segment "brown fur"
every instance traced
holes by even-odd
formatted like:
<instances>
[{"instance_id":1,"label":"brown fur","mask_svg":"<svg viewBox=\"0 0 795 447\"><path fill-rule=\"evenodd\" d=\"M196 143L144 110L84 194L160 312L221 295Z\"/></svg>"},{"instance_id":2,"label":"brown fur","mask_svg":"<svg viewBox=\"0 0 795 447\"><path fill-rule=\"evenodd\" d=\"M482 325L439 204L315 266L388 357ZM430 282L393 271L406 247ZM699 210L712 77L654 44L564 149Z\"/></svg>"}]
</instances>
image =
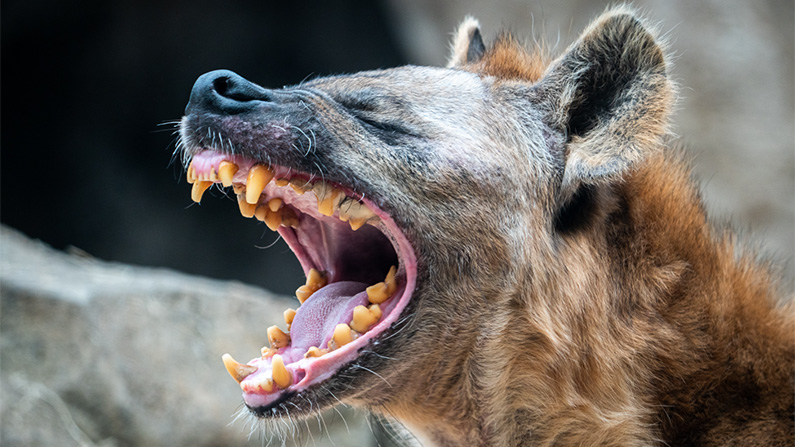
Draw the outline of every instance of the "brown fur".
<instances>
[{"instance_id":1,"label":"brown fur","mask_svg":"<svg viewBox=\"0 0 795 447\"><path fill-rule=\"evenodd\" d=\"M217 116L215 111L190 114L183 122L183 144L190 153L209 145L204 135L217 133L240 153L264 163L273 161L362 191L390 213L412 244L417 255L418 283L404 317L379 344L321 387L290 400L292 417L344 400L399 419L427 441L440 446L646 446L786 445L794 441L795 331L792 303L781 304L775 280L754 255L743 251L730 231L715 229L708 219L685 162L665 136L677 89L671 82L664 49L648 25L627 8L619 6L600 17L559 57L551 62L542 52L527 52L505 35L490 48L484 46L475 20L467 20L457 34L449 69L409 67L320 79L264 96L276 104L260 114ZM309 133L316 138L314 151L295 151Z\"/></svg>"}]
</instances>

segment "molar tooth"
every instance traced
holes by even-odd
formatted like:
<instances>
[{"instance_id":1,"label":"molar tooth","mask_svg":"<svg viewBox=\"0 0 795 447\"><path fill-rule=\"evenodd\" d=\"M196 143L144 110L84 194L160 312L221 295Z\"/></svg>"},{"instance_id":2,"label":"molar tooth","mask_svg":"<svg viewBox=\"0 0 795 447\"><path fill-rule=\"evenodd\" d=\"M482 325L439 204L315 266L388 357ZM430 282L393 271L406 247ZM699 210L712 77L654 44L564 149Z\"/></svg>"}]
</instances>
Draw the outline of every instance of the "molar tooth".
<instances>
[{"instance_id":1,"label":"molar tooth","mask_svg":"<svg viewBox=\"0 0 795 447\"><path fill-rule=\"evenodd\" d=\"M199 203L204 193L213 183L209 181L195 181L193 185L191 193L191 197L193 201Z\"/></svg>"},{"instance_id":2,"label":"molar tooth","mask_svg":"<svg viewBox=\"0 0 795 447\"><path fill-rule=\"evenodd\" d=\"M246 200L245 196L241 194L237 196L239 208L241 213L244 217L250 218L254 216L257 207L256 204L249 204Z\"/></svg>"},{"instance_id":3,"label":"molar tooth","mask_svg":"<svg viewBox=\"0 0 795 447\"><path fill-rule=\"evenodd\" d=\"M299 223L298 218L296 214L291 207L284 207L281 209L282 213L282 225L287 227L298 228Z\"/></svg>"},{"instance_id":4,"label":"molar tooth","mask_svg":"<svg viewBox=\"0 0 795 447\"><path fill-rule=\"evenodd\" d=\"M264 221L271 231L276 231L282 222L282 213L279 211L268 211L265 217Z\"/></svg>"},{"instance_id":5,"label":"molar tooth","mask_svg":"<svg viewBox=\"0 0 795 447\"><path fill-rule=\"evenodd\" d=\"M251 168L248 174L246 192L246 201L250 204L256 204L259 200L259 198L268 182L273 178L274 173L264 165L257 164Z\"/></svg>"},{"instance_id":6,"label":"molar tooth","mask_svg":"<svg viewBox=\"0 0 795 447\"><path fill-rule=\"evenodd\" d=\"M231 355L227 353L222 356L222 360L227 370L232 377L239 383L248 376L253 373L257 371L257 367L245 364L242 364L234 360Z\"/></svg>"},{"instance_id":7,"label":"molar tooth","mask_svg":"<svg viewBox=\"0 0 795 447\"><path fill-rule=\"evenodd\" d=\"M362 305L356 306L353 310L352 320L350 324L350 328L359 333L364 333L370 329L381 317L381 313L380 308L377 304L373 304L370 309Z\"/></svg>"},{"instance_id":8,"label":"molar tooth","mask_svg":"<svg viewBox=\"0 0 795 447\"><path fill-rule=\"evenodd\" d=\"M348 222L352 230L355 231L357 230L366 223L367 219L357 218L351 218Z\"/></svg>"},{"instance_id":9,"label":"molar tooth","mask_svg":"<svg viewBox=\"0 0 795 447\"><path fill-rule=\"evenodd\" d=\"M285 366L281 355L275 354L272 360L272 373L273 381L281 388L286 388L291 384L292 378L289 371L287 370Z\"/></svg>"},{"instance_id":10,"label":"molar tooth","mask_svg":"<svg viewBox=\"0 0 795 447\"><path fill-rule=\"evenodd\" d=\"M267 333L268 339L272 349L280 349L289 345L290 343L290 336L282 331L279 327L274 325L267 329Z\"/></svg>"},{"instance_id":11,"label":"molar tooth","mask_svg":"<svg viewBox=\"0 0 795 447\"><path fill-rule=\"evenodd\" d=\"M369 302L375 304L380 304L387 300L390 296L387 285L383 281L376 284L366 288L366 293L367 293Z\"/></svg>"},{"instance_id":12,"label":"molar tooth","mask_svg":"<svg viewBox=\"0 0 795 447\"><path fill-rule=\"evenodd\" d=\"M238 170L238 166L231 162L225 160L220 163L218 169L218 173L217 177L221 182L224 187L228 187L232 185L233 176Z\"/></svg>"},{"instance_id":13,"label":"molar tooth","mask_svg":"<svg viewBox=\"0 0 795 447\"><path fill-rule=\"evenodd\" d=\"M307 276L306 282L306 286L314 291L318 290L326 285L328 280L325 272L320 272L314 268L311 268Z\"/></svg>"},{"instance_id":14,"label":"molar tooth","mask_svg":"<svg viewBox=\"0 0 795 447\"><path fill-rule=\"evenodd\" d=\"M391 266L389 271L386 276L385 283L387 287L388 294L391 296L396 290L397 284L395 280L396 272L396 266Z\"/></svg>"},{"instance_id":15,"label":"molar tooth","mask_svg":"<svg viewBox=\"0 0 795 447\"><path fill-rule=\"evenodd\" d=\"M304 358L320 357L328 353L330 351L327 349L320 349L317 347L312 346L308 349L304 356Z\"/></svg>"},{"instance_id":16,"label":"molar tooth","mask_svg":"<svg viewBox=\"0 0 795 447\"><path fill-rule=\"evenodd\" d=\"M351 327L344 323L340 323L335 327L334 332L332 338L329 342L329 349L332 350L338 349L347 344L353 341L353 335L351 331Z\"/></svg>"},{"instance_id":17,"label":"molar tooth","mask_svg":"<svg viewBox=\"0 0 795 447\"><path fill-rule=\"evenodd\" d=\"M335 209L339 203L341 197L344 197L344 192L340 190L336 189L328 189L322 199L318 195L318 211L322 214L326 216L333 216Z\"/></svg>"},{"instance_id":18,"label":"molar tooth","mask_svg":"<svg viewBox=\"0 0 795 447\"><path fill-rule=\"evenodd\" d=\"M306 181L298 179L292 179L288 182L291 187L297 194L302 195L309 189L311 189L311 187Z\"/></svg>"},{"instance_id":19,"label":"molar tooth","mask_svg":"<svg viewBox=\"0 0 795 447\"><path fill-rule=\"evenodd\" d=\"M275 212L279 210L282 206L283 202L282 199L278 198L274 198L268 201L268 207L271 211Z\"/></svg>"},{"instance_id":20,"label":"molar tooth","mask_svg":"<svg viewBox=\"0 0 795 447\"><path fill-rule=\"evenodd\" d=\"M314 292L315 291L305 285L302 285L304 286L300 286L296 291L295 294L300 303L303 304Z\"/></svg>"},{"instance_id":21,"label":"molar tooth","mask_svg":"<svg viewBox=\"0 0 795 447\"><path fill-rule=\"evenodd\" d=\"M294 309L288 308L288 309L284 311L283 315L287 326L289 332L292 322L294 319L296 312Z\"/></svg>"}]
</instances>

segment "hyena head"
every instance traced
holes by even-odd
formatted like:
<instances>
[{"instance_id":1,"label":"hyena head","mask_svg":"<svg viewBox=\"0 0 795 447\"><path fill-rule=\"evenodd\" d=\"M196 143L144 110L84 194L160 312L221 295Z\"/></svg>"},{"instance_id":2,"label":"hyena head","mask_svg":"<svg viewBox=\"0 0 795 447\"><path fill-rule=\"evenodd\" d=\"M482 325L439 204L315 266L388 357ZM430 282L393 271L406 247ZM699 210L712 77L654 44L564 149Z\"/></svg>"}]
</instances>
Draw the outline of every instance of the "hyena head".
<instances>
[{"instance_id":1,"label":"hyena head","mask_svg":"<svg viewBox=\"0 0 795 447\"><path fill-rule=\"evenodd\" d=\"M673 95L662 50L641 20L623 8L603 14L559 57L548 63L542 55L523 50L506 35L487 48L473 19L466 20L458 32L448 68L410 66L322 78L278 90L262 88L229 71L214 71L201 76L194 85L181 127L181 147L196 202L213 182L234 187L243 216L255 216L280 234L296 254L308 279L295 293L303 304L294 312L286 312L288 334L277 328L267 330L271 346L245 365L225 357L226 366L242 387L247 408L263 418L304 416L342 401L415 419L477 414L480 400L499 384L505 359L488 348L517 314L531 315L536 302L550 299L560 263L555 260L556 248L599 220L611 186L660 145Z\"/></svg>"}]
</instances>

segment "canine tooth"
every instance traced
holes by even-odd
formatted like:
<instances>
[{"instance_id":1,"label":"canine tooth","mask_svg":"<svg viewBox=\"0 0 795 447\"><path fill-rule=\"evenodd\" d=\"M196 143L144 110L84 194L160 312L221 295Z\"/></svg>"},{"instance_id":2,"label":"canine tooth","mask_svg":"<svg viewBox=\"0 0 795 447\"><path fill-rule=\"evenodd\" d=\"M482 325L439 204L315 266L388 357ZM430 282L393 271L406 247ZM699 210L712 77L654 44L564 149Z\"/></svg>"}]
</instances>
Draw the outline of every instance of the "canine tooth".
<instances>
[{"instance_id":1,"label":"canine tooth","mask_svg":"<svg viewBox=\"0 0 795 447\"><path fill-rule=\"evenodd\" d=\"M317 347L312 346L308 349L304 356L304 358L320 357L328 353L330 351L327 349L320 349Z\"/></svg>"},{"instance_id":2,"label":"canine tooth","mask_svg":"<svg viewBox=\"0 0 795 447\"><path fill-rule=\"evenodd\" d=\"M192 161L187 170L187 174L186 175L187 181L189 184L193 184L197 179L195 168L193 166Z\"/></svg>"},{"instance_id":3,"label":"canine tooth","mask_svg":"<svg viewBox=\"0 0 795 447\"><path fill-rule=\"evenodd\" d=\"M287 186L289 182L288 180L283 178L279 178L274 181L277 186L282 187Z\"/></svg>"},{"instance_id":4,"label":"canine tooth","mask_svg":"<svg viewBox=\"0 0 795 447\"><path fill-rule=\"evenodd\" d=\"M239 383L248 376L253 373L257 371L257 367L245 364L242 364L234 360L231 355L227 353L222 356L222 360L227 370L232 377Z\"/></svg>"},{"instance_id":5,"label":"canine tooth","mask_svg":"<svg viewBox=\"0 0 795 447\"><path fill-rule=\"evenodd\" d=\"M282 213L279 211L268 211L265 217L264 221L271 231L276 231L282 222Z\"/></svg>"},{"instance_id":6,"label":"canine tooth","mask_svg":"<svg viewBox=\"0 0 795 447\"><path fill-rule=\"evenodd\" d=\"M387 285L383 282L380 282L365 289L367 293L369 302L375 304L380 304L387 300L390 296Z\"/></svg>"},{"instance_id":7,"label":"canine tooth","mask_svg":"<svg viewBox=\"0 0 795 447\"><path fill-rule=\"evenodd\" d=\"M306 284L305 285L314 291L318 290L326 285L327 285L327 278L325 272L322 273L312 267L309 272L307 276Z\"/></svg>"},{"instance_id":8,"label":"canine tooth","mask_svg":"<svg viewBox=\"0 0 795 447\"><path fill-rule=\"evenodd\" d=\"M335 327L334 332L332 338L329 342L329 347L331 350L338 349L343 346L353 341L353 335L351 331L351 327L344 323L340 323Z\"/></svg>"},{"instance_id":9,"label":"canine tooth","mask_svg":"<svg viewBox=\"0 0 795 447\"><path fill-rule=\"evenodd\" d=\"M271 211L275 212L279 210L281 207L283 203L282 199L278 198L274 198L269 201L268 202L268 207Z\"/></svg>"},{"instance_id":10,"label":"canine tooth","mask_svg":"<svg viewBox=\"0 0 795 447\"><path fill-rule=\"evenodd\" d=\"M281 355L275 354L272 360L272 373L273 381L281 388L285 388L289 386L291 382L292 378L289 372L285 366Z\"/></svg>"},{"instance_id":11,"label":"canine tooth","mask_svg":"<svg viewBox=\"0 0 795 447\"><path fill-rule=\"evenodd\" d=\"M376 309L370 309L362 305L356 306L353 310L352 320L350 324L350 328L359 333L365 333L380 319L381 315L380 307L376 304L372 304Z\"/></svg>"},{"instance_id":12,"label":"canine tooth","mask_svg":"<svg viewBox=\"0 0 795 447\"><path fill-rule=\"evenodd\" d=\"M246 201L250 204L256 204L259 200L259 198L268 182L273 178L274 174L272 171L263 165L258 164L252 167L249 171L246 184L247 184L246 191Z\"/></svg>"},{"instance_id":13,"label":"canine tooth","mask_svg":"<svg viewBox=\"0 0 795 447\"><path fill-rule=\"evenodd\" d=\"M224 187L228 187L232 185L233 176L238 170L238 166L232 162L226 161L222 161L219 165L218 169L218 173L217 177L221 182Z\"/></svg>"},{"instance_id":14,"label":"canine tooth","mask_svg":"<svg viewBox=\"0 0 795 447\"><path fill-rule=\"evenodd\" d=\"M191 197L193 201L199 203L202 197L205 192L213 183L209 181L197 181L192 185Z\"/></svg>"},{"instance_id":15,"label":"canine tooth","mask_svg":"<svg viewBox=\"0 0 795 447\"><path fill-rule=\"evenodd\" d=\"M282 211L282 225L288 227L297 228L299 224L298 218L294 211L289 207L283 207L281 211Z\"/></svg>"},{"instance_id":16,"label":"canine tooth","mask_svg":"<svg viewBox=\"0 0 795 447\"><path fill-rule=\"evenodd\" d=\"M295 294L300 303L303 304L314 292L314 290L305 285L302 285L304 286L300 286L296 291Z\"/></svg>"},{"instance_id":17,"label":"canine tooth","mask_svg":"<svg viewBox=\"0 0 795 447\"><path fill-rule=\"evenodd\" d=\"M267 329L267 333L268 339L272 349L280 349L289 345L290 341L290 336L282 331L279 327L274 325Z\"/></svg>"},{"instance_id":18,"label":"canine tooth","mask_svg":"<svg viewBox=\"0 0 795 447\"><path fill-rule=\"evenodd\" d=\"M396 273L396 266L391 266L389 271L386 276L385 281L384 281L387 287L388 294L391 296L396 290L397 286L395 279Z\"/></svg>"},{"instance_id":19,"label":"canine tooth","mask_svg":"<svg viewBox=\"0 0 795 447\"><path fill-rule=\"evenodd\" d=\"M294 309L288 308L288 309L284 311L283 315L287 326L288 332L294 319L296 312Z\"/></svg>"},{"instance_id":20,"label":"canine tooth","mask_svg":"<svg viewBox=\"0 0 795 447\"><path fill-rule=\"evenodd\" d=\"M256 204L250 204L246 201L245 196L241 195L237 195L238 203L241 214L245 217L250 218L254 216L257 207Z\"/></svg>"},{"instance_id":21,"label":"canine tooth","mask_svg":"<svg viewBox=\"0 0 795 447\"><path fill-rule=\"evenodd\" d=\"M289 181L289 184L291 187L297 194L302 195L308 190L306 186L309 186L306 181L302 180L294 179Z\"/></svg>"}]
</instances>

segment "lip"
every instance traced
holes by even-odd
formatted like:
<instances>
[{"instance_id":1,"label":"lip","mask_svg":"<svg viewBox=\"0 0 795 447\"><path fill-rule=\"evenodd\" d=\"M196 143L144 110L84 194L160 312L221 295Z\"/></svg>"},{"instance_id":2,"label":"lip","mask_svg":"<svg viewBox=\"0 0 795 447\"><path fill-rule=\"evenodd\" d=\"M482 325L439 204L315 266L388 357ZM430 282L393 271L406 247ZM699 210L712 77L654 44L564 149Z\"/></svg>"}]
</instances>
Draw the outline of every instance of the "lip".
<instances>
[{"instance_id":1,"label":"lip","mask_svg":"<svg viewBox=\"0 0 795 447\"><path fill-rule=\"evenodd\" d=\"M379 321L352 341L318 357L308 357L290 344L251 360L246 364L257 369L239 380L245 404L256 414L267 415L269 411L278 412L277 406L292 397L316 386L320 386L357 359L363 349L377 350L378 341L399 319L411 299L416 286L417 262L413 247L392 217L372 200L364 197L364 193L373 198L369 191L353 192L344 185L332 184L333 187L364 204L377 218L369 220L367 225L375 227L389 242L397 258L400 281L396 280L396 287L388 300L381 303L382 316ZM306 276L313 269L320 270L334 265L318 260L318 253L325 254L332 260L336 254L325 248L305 247L307 230L298 231L298 227L282 226L277 230L297 257ZM241 172L234 178L238 180L245 178L244 173L258 164L252 159L238 155L226 155L222 152L211 149L194 155L188 175L199 175L200 179L218 171L219 164L224 161L234 162ZM326 226L333 217L321 215L315 207L306 205L318 200L306 196L315 195L308 192L298 195L287 189L279 190L269 182L260 197L270 198L272 194L280 192L284 195L284 204L292 206L308 219L314 219L316 225ZM274 352L285 359L285 367L291 379L288 386L278 387L272 382ZM281 166L271 165L275 178L291 178L309 182L313 181L313 176ZM329 285L344 279L332 268Z\"/></svg>"}]
</instances>

